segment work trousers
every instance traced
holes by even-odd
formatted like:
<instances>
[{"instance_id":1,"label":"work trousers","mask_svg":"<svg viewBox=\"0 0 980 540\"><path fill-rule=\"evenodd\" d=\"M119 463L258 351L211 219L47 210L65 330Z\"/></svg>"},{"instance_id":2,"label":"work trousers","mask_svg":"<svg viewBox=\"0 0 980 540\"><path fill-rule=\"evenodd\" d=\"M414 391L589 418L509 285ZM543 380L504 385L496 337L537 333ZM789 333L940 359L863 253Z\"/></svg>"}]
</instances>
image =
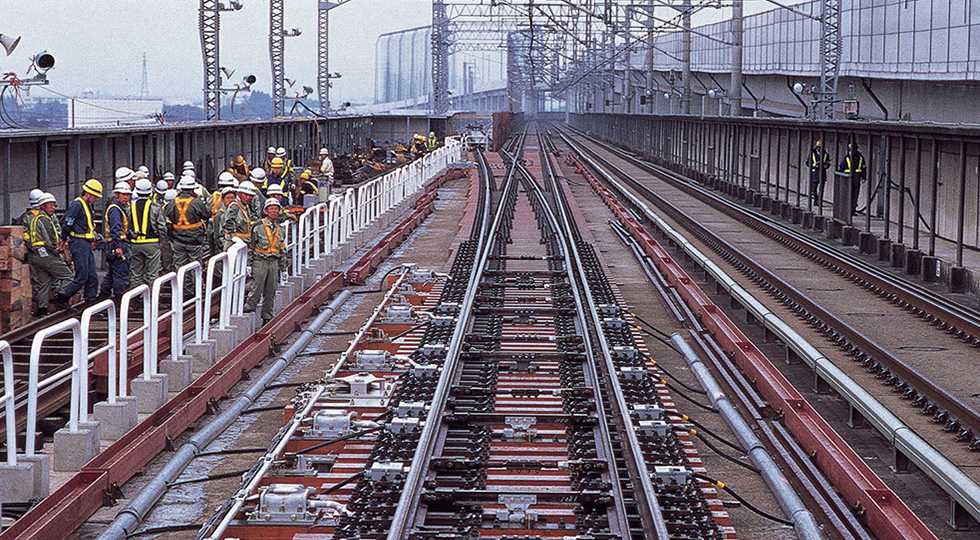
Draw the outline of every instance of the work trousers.
<instances>
[{"instance_id":1,"label":"work trousers","mask_svg":"<svg viewBox=\"0 0 980 540\"><path fill-rule=\"evenodd\" d=\"M159 275L161 260L161 248L158 242L150 243L136 243L131 245L130 254L130 286L136 287L142 284L146 284L152 287L152 283Z\"/></svg>"},{"instance_id":2,"label":"work trousers","mask_svg":"<svg viewBox=\"0 0 980 540\"><path fill-rule=\"evenodd\" d=\"M174 270L173 257L173 242L169 239L163 236L160 240L160 250L161 256L160 267L161 273L166 273Z\"/></svg>"},{"instance_id":3,"label":"work trousers","mask_svg":"<svg viewBox=\"0 0 980 540\"><path fill-rule=\"evenodd\" d=\"M75 277L61 293L69 298L84 288L84 300L92 300L97 297L99 284L94 252L91 240L79 238L72 238L69 242L69 249L72 255L75 272Z\"/></svg>"},{"instance_id":4,"label":"work trousers","mask_svg":"<svg viewBox=\"0 0 980 540\"><path fill-rule=\"evenodd\" d=\"M28 255L33 289L33 297L38 309L46 309L49 305L49 300L52 292L60 292L73 280L73 274L59 253L48 250L47 255L43 257L36 253L32 252Z\"/></svg>"},{"instance_id":5,"label":"work trousers","mask_svg":"<svg viewBox=\"0 0 980 540\"><path fill-rule=\"evenodd\" d=\"M122 295L126 290L128 285L130 272L128 255L129 255L128 246L123 246L123 256L117 257L113 252L107 251L105 259L107 268L101 286L101 295L107 297L113 296L118 297Z\"/></svg>"},{"instance_id":6,"label":"work trousers","mask_svg":"<svg viewBox=\"0 0 980 540\"><path fill-rule=\"evenodd\" d=\"M203 240L199 243L195 244L178 241L172 241L173 251L173 270L176 271L186 264L196 261L203 263L207 248L206 241ZM194 286L192 281L190 279L183 285L184 297L185 301L194 294ZM189 273L187 278L191 277Z\"/></svg>"},{"instance_id":7,"label":"work trousers","mask_svg":"<svg viewBox=\"0 0 980 540\"><path fill-rule=\"evenodd\" d=\"M264 324L271 320L274 314L274 300L280 277L279 258L257 255L252 258L252 288L246 300L245 308L249 311L254 311L258 305L260 297L262 301L261 316Z\"/></svg>"},{"instance_id":8,"label":"work trousers","mask_svg":"<svg viewBox=\"0 0 980 540\"><path fill-rule=\"evenodd\" d=\"M811 171L810 176L810 199L813 205L819 207L822 203L823 196L826 177L826 173L824 169L821 169L816 171Z\"/></svg>"}]
</instances>

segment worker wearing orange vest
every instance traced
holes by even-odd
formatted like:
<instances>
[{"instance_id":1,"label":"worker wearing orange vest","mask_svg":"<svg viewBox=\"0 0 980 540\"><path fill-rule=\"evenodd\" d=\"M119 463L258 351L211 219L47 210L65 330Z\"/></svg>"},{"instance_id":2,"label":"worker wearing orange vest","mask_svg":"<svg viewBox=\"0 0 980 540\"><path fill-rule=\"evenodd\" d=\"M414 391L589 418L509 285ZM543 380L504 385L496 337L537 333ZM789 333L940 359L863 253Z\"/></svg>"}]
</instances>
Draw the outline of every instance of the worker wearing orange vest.
<instances>
[{"instance_id":1,"label":"worker wearing orange vest","mask_svg":"<svg viewBox=\"0 0 980 540\"><path fill-rule=\"evenodd\" d=\"M232 201L225 213L223 225L224 233L224 240L223 247L227 250L232 244L236 237L247 244L250 238L252 222L250 216L249 206L257 192L254 184L250 181L244 181L237 187L237 200Z\"/></svg>"},{"instance_id":2,"label":"worker wearing orange vest","mask_svg":"<svg viewBox=\"0 0 980 540\"><path fill-rule=\"evenodd\" d=\"M254 312L260 299L262 300L261 315L264 325L272 319L275 294L282 273L287 270L287 262L284 238L285 234L282 228L277 222L281 208L279 200L273 196L266 200L264 207L266 217L252 225L249 242L251 260L253 287L246 300L244 308L245 313Z\"/></svg>"},{"instance_id":3,"label":"worker wearing orange vest","mask_svg":"<svg viewBox=\"0 0 980 540\"><path fill-rule=\"evenodd\" d=\"M197 183L193 178L184 175L178 184L180 192L173 202L166 205L165 214L169 222L168 226L173 248L173 265L177 269L184 265L194 261L204 262L207 244L206 225L211 216L208 206L196 195Z\"/></svg>"},{"instance_id":4,"label":"worker wearing orange vest","mask_svg":"<svg viewBox=\"0 0 980 540\"><path fill-rule=\"evenodd\" d=\"M222 202L222 192L225 187L236 187L238 182L235 176L230 171L225 171L218 175L217 189L211 194L211 202L210 209L213 216L217 211Z\"/></svg>"}]
</instances>

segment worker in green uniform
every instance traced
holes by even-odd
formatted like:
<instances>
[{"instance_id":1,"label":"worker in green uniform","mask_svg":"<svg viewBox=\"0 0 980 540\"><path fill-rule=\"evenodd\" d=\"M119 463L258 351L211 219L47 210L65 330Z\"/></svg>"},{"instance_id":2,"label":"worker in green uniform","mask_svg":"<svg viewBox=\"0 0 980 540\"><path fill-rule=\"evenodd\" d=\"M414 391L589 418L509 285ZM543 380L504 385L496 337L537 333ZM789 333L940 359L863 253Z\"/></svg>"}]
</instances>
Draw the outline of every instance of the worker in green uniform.
<instances>
[{"instance_id":1,"label":"worker in green uniform","mask_svg":"<svg viewBox=\"0 0 980 540\"><path fill-rule=\"evenodd\" d=\"M39 213L32 218L28 228L29 244L28 257L33 287L33 295L37 308L34 314L37 318L47 314L52 291L61 292L73 280L73 274L61 256L59 248L63 249L57 221L54 214L57 205L55 197L50 193L44 192L38 199Z\"/></svg>"},{"instance_id":2,"label":"worker in green uniform","mask_svg":"<svg viewBox=\"0 0 980 540\"><path fill-rule=\"evenodd\" d=\"M29 232L31 223L41 212L39 205L39 200L44 192L39 189L35 188L29 191L28 200L28 206L13 224L15 225L20 224L22 227L22 236L25 246L30 246L31 241ZM32 271L31 278L32 290L37 290L41 287L41 283L37 281ZM31 265L31 252L28 248L25 259L25 263Z\"/></svg>"},{"instance_id":3,"label":"worker in green uniform","mask_svg":"<svg viewBox=\"0 0 980 540\"><path fill-rule=\"evenodd\" d=\"M245 313L254 312L261 298L262 304L260 313L265 326L273 317L275 293L282 273L287 269L286 251L284 239L285 233L277 222L281 208L279 200L273 196L266 200L264 207L266 217L252 226L249 244L251 260L253 287L246 300L244 308Z\"/></svg>"},{"instance_id":4,"label":"worker in green uniform","mask_svg":"<svg viewBox=\"0 0 980 540\"><path fill-rule=\"evenodd\" d=\"M224 234L223 239L223 247L226 251L232 244L235 238L239 239L248 244L251 233L252 220L250 216L254 215L251 210L250 205L257 192L255 185L250 181L246 180L237 187L237 199L230 203L224 217L222 225Z\"/></svg>"},{"instance_id":5,"label":"worker in green uniform","mask_svg":"<svg viewBox=\"0 0 980 540\"><path fill-rule=\"evenodd\" d=\"M229 208L237 198L237 188L234 186L224 186L220 192L221 198L218 205L213 213L208 229L209 233L209 242L212 248L212 253L217 253L224 250L224 221Z\"/></svg>"},{"instance_id":6,"label":"worker in green uniform","mask_svg":"<svg viewBox=\"0 0 980 540\"><path fill-rule=\"evenodd\" d=\"M178 184L179 193L173 202L167 204L165 217L169 220L169 231L173 248L173 260L174 268L178 269L191 262L198 261L203 264L207 249L207 242L206 225L211 216L210 211L206 203L199 198L196 193L198 184L192 177L184 176ZM186 298L195 292L189 282L184 284L184 293Z\"/></svg>"},{"instance_id":7,"label":"worker in green uniform","mask_svg":"<svg viewBox=\"0 0 980 540\"><path fill-rule=\"evenodd\" d=\"M134 287L144 284L150 285L159 275L161 260L161 251L160 238L167 233L167 226L161 206L150 199L154 189L149 179L141 179L136 182L135 193L136 199L130 203L130 211L132 218L132 231L130 235L130 285Z\"/></svg>"}]
</instances>

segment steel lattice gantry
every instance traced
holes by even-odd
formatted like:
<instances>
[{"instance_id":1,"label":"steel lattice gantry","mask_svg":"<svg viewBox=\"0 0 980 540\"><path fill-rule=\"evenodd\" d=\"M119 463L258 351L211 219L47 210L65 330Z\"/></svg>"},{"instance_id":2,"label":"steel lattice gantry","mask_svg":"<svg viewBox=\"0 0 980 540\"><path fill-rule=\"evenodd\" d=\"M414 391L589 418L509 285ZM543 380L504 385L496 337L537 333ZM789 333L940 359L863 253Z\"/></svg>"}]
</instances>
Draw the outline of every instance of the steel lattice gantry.
<instances>
[{"instance_id":1,"label":"steel lattice gantry","mask_svg":"<svg viewBox=\"0 0 980 540\"><path fill-rule=\"evenodd\" d=\"M270 0L270 25L269 44L272 80L272 96L274 117L284 117L285 107L284 64L284 17L283 0Z\"/></svg>"},{"instance_id":2,"label":"steel lattice gantry","mask_svg":"<svg viewBox=\"0 0 980 540\"><path fill-rule=\"evenodd\" d=\"M220 71L218 37L220 20L218 0L201 0L199 15L199 25L204 66L204 103L207 120L220 119Z\"/></svg>"}]
</instances>

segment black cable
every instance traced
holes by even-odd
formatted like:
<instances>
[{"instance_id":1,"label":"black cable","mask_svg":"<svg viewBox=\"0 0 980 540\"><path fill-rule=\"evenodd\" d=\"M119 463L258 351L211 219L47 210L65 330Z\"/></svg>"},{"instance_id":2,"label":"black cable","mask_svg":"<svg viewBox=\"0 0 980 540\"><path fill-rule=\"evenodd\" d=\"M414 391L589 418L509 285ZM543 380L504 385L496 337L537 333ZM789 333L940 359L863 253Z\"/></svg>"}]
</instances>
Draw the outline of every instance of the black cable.
<instances>
[{"instance_id":1,"label":"black cable","mask_svg":"<svg viewBox=\"0 0 980 540\"><path fill-rule=\"evenodd\" d=\"M236 448L220 450L206 451L200 453L195 457L202 457L216 455L228 455L263 452L268 449L265 447L247 447L243 448Z\"/></svg>"},{"instance_id":2,"label":"black cable","mask_svg":"<svg viewBox=\"0 0 980 540\"><path fill-rule=\"evenodd\" d=\"M666 415L679 418L684 421L688 422L696 427L701 431L711 436L720 442L739 452L745 452L745 450L737 444L727 440L702 424L686 415L667 410L668 411L664 411Z\"/></svg>"},{"instance_id":3,"label":"black cable","mask_svg":"<svg viewBox=\"0 0 980 540\"><path fill-rule=\"evenodd\" d=\"M793 522L784 518L771 514L757 507L739 495L723 483L705 475L698 473L692 473L695 478L701 479L709 482L713 484L717 487L724 490L747 508L761 516L776 522L789 526L794 526Z\"/></svg>"},{"instance_id":4,"label":"black cable","mask_svg":"<svg viewBox=\"0 0 980 540\"><path fill-rule=\"evenodd\" d=\"M233 477L240 476L248 472L251 469L243 469L245 470L240 470L214 474L201 477L197 477L184 480L178 480L167 484L167 488L171 488L186 484L206 482L208 481Z\"/></svg>"},{"instance_id":5,"label":"black cable","mask_svg":"<svg viewBox=\"0 0 980 540\"><path fill-rule=\"evenodd\" d=\"M331 444L351 439L363 435L381 430L383 426L379 426L355 432L349 434L344 436L328 440L294 452L295 455L304 454Z\"/></svg>"},{"instance_id":6,"label":"black cable","mask_svg":"<svg viewBox=\"0 0 980 540\"><path fill-rule=\"evenodd\" d=\"M319 492L318 491L318 495L327 495L332 493L347 485L360 478L364 473L364 471L360 471L334 485Z\"/></svg>"},{"instance_id":7,"label":"black cable","mask_svg":"<svg viewBox=\"0 0 980 540\"><path fill-rule=\"evenodd\" d=\"M637 320L646 326L652 329L664 337L670 339L670 334L665 333L654 325L648 322L638 315L638 314L631 312L630 315Z\"/></svg>"},{"instance_id":8,"label":"black cable","mask_svg":"<svg viewBox=\"0 0 980 540\"><path fill-rule=\"evenodd\" d=\"M171 525L149 528L139 531L135 531L126 535L126 538L136 537L140 536L170 532L177 532L195 530L199 530L205 524L186 523L188 524L183 524Z\"/></svg>"},{"instance_id":9,"label":"black cable","mask_svg":"<svg viewBox=\"0 0 980 540\"><path fill-rule=\"evenodd\" d=\"M283 409L288 405L284 404L279 405L273 405L257 407L249 408L243 411L242 410L242 414L249 414Z\"/></svg>"},{"instance_id":10,"label":"black cable","mask_svg":"<svg viewBox=\"0 0 980 540\"><path fill-rule=\"evenodd\" d=\"M762 472L758 468L735 457L723 451L717 447L701 434L701 431L693 430L695 436L710 449L723 458L727 460L751 471L758 474Z\"/></svg>"},{"instance_id":11,"label":"black cable","mask_svg":"<svg viewBox=\"0 0 980 540\"><path fill-rule=\"evenodd\" d=\"M684 388L691 392L703 395L708 393L702 389L695 388L687 384L671 373L655 360L648 354L644 354L653 364L657 369L679 384Z\"/></svg>"},{"instance_id":12,"label":"black cable","mask_svg":"<svg viewBox=\"0 0 980 540\"><path fill-rule=\"evenodd\" d=\"M675 393L696 406L704 410L711 412L718 413L713 407L700 403L693 398L689 396L682 392L680 388L674 386L662 379L663 384L674 393Z\"/></svg>"}]
</instances>

